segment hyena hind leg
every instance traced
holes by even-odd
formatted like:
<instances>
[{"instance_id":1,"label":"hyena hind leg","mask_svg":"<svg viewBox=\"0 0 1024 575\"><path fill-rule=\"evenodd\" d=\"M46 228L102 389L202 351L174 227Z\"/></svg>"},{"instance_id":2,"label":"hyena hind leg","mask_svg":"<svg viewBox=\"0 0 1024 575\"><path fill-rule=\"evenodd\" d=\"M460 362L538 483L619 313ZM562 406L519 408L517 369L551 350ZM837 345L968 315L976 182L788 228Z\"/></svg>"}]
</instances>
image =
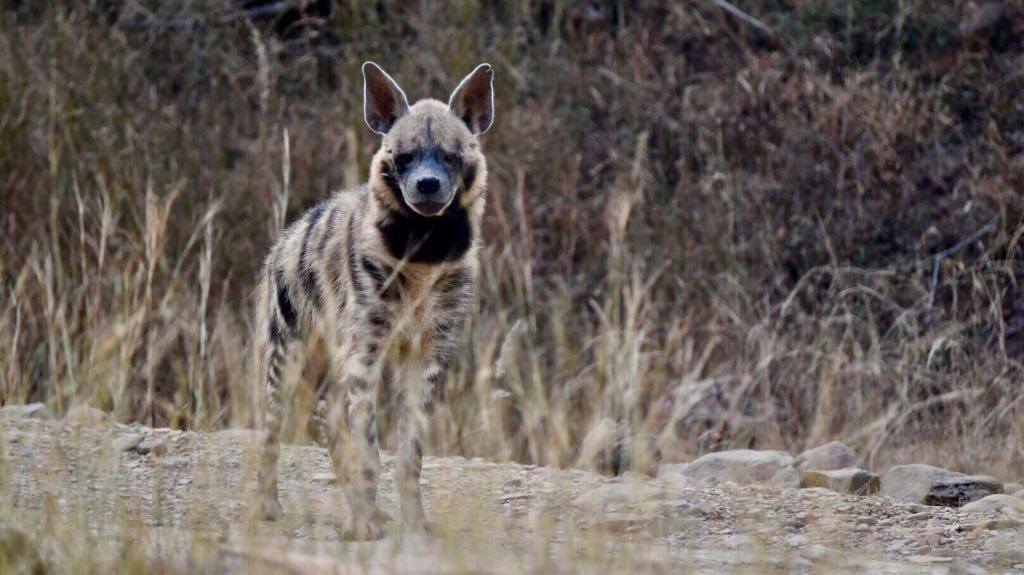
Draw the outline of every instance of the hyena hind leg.
<instances>
[{"instance_id":1,"label":"hyena hind leg","mask_svg":"<svg viewBox=\"0 0 1024 575\"><path fill-rule=\"evenodd\" d=\"M267 346L264 359L265 395L263 421L265 433L261 453L260 467L258 476L260 515L267 520L276 520L284 513L278 497L278 461L280 453L280 437L283 420L284 403L282 393L282 372L292 338L282 335L283 330L271 330L272 336Z\"/></svg>"}]
</instances>

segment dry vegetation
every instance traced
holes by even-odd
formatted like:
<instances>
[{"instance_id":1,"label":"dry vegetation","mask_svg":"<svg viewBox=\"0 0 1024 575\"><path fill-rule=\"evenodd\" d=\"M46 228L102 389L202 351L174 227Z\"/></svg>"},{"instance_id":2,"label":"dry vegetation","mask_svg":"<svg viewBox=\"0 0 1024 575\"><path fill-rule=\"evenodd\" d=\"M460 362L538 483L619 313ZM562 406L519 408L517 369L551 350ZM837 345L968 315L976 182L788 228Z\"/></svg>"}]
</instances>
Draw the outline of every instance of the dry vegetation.
<instances>
[{"instance_id":1,"label":"dry vegetation","mask_svg":"<svg viewBox=\"0 0 1024 575\"><path fill-rule=\"evenodd\" d=\"M842 438L880 465L907 457L1007 477L1024 475L1022 226L1024 177L1024 17L1011 1L989 21L992 5L932 0L753 0L738 4L771 28L767 32L729 15L711 2L457 2L444 11L424 3L336 1L330 16L290 22L246 15L229 1L6 2L0 24L0 404L42 400L58 412L85 402L113 412L118 420L196 429L254 425L256 401L247 323L257 264L283 224L331 190L363 180L376 140L362 125L360 63L372 57L394 74L414 97L443 95L479 60L495 64L498 119L486 142L492 172L479 314L470 319L459 364L446 383L446 405L435 415L431 452L558 465L572 463L581 437L602 416L655 435L667 460L689 457L706 429L727 445L789 448Z\"/></svg>"}]
</instances>

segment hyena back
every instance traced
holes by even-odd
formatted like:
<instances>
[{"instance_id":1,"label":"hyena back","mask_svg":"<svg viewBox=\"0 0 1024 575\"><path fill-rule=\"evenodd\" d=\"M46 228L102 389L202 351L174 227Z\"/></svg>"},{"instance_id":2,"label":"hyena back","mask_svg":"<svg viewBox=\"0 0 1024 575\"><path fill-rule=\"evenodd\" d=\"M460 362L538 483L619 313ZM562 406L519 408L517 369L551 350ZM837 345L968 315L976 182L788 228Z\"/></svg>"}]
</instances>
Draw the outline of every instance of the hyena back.
<instances>
[{"instance_id":1,"label":"hyena back","mask_svg":"<svg viewBox=\"0 0 1024 575\"><path fill-rule=\"evenodd\" d=\"M281 513L277 487L277 464L283 407L282 367L296 341L325 351L329 366L315 418L350 508L350 521L341 532L348 539L374 539L383 536L380 523L387 516L375 506L380 462L377 435L377 395L384 380L396 384L398 424L397 479L403 524L415 529L426 525L419 487L422 454L420 441L430 399L452 356L457 332L471 305L477 268L487 169L478 138L493 121L492 68L480 64L453 92L447 104L429 98L410 106L402 89L378 66L369 61L363 66L365 122L383 138L372 160L369 181L355 190L336 192L289 227L267 256L257 292L256 337L266 388L265 436L260 473L260 486L264 516L273 520Z\"/></svg>"}]
</instances>

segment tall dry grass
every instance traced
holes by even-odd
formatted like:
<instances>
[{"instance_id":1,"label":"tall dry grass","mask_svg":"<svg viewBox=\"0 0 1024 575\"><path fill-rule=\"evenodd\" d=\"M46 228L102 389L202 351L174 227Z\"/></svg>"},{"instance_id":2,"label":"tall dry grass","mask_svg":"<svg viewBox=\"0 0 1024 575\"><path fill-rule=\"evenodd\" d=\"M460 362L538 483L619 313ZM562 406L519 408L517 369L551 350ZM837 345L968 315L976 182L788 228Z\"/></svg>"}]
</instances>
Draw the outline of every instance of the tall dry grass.
<instances>
[{"instance_id":1,"label":"tall dry grass","mask_svg":"<svg viewBox=\"0 0 1024 575\"><path fill-rule=\"evenodd\" d=\"M564 465L573 462L585 432L605 416L655 436L667 459L689 457L706 431L719 445L798 448L836 438L852 443L879 465L913 455L945 465L1020 478L1024 461L1021 362L1024 315L1020 252L1024 133L1021 14L1011 4L996 24L972 28L973 4L931 1L758 0L742 6L774 31L770 35L730 16L710 2L458 2L443 10L425 4L336 2L331 15L289 23L245 16L233 2L9 3L0 13L0 198L0 403L43 400L59 411L80 402L112 410L120 420L204 429L255 423L257 389L249 361L248 310L257 264L283 225L331 190L362 181L377 141L362 127L359 64L372 57L394 74L413 97L446 95L457 79L481 59L496 65L498 121L485 143L492 170L479 310L467 324L463 349L432 424L432 451Z\"/></svg>"}]
</instances>

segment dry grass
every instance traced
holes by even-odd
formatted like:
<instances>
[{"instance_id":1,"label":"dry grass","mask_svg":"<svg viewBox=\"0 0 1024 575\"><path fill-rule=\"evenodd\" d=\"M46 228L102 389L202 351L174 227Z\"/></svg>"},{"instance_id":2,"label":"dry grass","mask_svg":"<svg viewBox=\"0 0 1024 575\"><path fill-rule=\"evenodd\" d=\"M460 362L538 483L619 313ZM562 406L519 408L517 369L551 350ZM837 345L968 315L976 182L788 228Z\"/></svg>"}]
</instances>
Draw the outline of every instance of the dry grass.
<instances>
[{"instance_id":1,"label":"dry grass","mask_svg":"<svg viewBox=\"0 0 1024 575\"><path fill-rule=\"evenodd\" d=\"M730 17L710 3L457 3L447 11L386 1L375 7L339 2L328 21L282 31L265 21L212 17L234 11L229 2L16 3L0 12L0 404L42 399L59 412L78 402L110 409L119 420L201 429L253 424L256 402L246 323L257 263L284 223L332 189L362 181L376 141L361 124L359 64L370 57L384 64L415 96L442 95L477 61L497 66L498 120L486 143L492 172L480 303L433 427L432 451L560 465L573 462L581 437L602 416L628 422L635 431L655 434L668 460L692 456L699 433L718 429L725 444L793 449L838 437L860 449L877 466L912 457L1011 479L1024 475L1024 431L1020 401L1024 319L1021 260L1024 127L1021 16L1012 9L994 26L964 36L959 29L973 14L967 3L815 0L742 3L779 34L774 39Z\"/></svg>"}]
</instances>

